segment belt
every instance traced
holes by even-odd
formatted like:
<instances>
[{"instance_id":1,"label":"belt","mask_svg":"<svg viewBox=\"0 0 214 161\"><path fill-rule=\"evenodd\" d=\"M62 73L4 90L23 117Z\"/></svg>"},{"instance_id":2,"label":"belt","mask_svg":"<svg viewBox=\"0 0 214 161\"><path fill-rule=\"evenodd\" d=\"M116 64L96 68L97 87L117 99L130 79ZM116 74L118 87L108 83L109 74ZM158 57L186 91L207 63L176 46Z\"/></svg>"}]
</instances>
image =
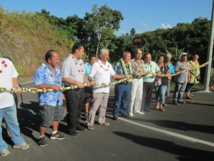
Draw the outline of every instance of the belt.
<instances>
[{"instance_id":1,"label":"belt","mask_svg":"<svg viewBox=\"0 0 214 161\"><path fill-rule=\"evenodd\" d=\"M118 85L124 85L129 83L131 82L126 81L124 82L118 83Z\"/></svg>"}]
</instances>

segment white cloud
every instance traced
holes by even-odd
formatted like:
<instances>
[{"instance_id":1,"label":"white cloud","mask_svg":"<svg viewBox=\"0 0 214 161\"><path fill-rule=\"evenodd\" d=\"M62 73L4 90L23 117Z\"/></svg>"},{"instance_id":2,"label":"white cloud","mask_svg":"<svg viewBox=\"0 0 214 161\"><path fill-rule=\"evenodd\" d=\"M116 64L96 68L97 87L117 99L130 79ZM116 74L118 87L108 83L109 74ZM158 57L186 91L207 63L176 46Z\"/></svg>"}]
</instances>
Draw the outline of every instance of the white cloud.
<instances>
[{"instance_id":1,"label":"white cloud","mask_svg":"<svg viewBox=\"0 0 214 161\"><path fill-rule=\"evenodd\" d=\"M163 23L161 23L162 28L166 29L171 28L173 27L169 24L167 25L166 25Z\"/></svg>"},{"instance_id":2,"label":"white cloud","mask_svg":"<svg viewBox=\"0 0 214 161\"><path fill-rule=\"evenodd\" d=\"M144 28L147 29L149 28L148 24L146 24L146 23L142 21L141 23L140 21L141 26L142 24Z\"/></svg>"}]
</instances>

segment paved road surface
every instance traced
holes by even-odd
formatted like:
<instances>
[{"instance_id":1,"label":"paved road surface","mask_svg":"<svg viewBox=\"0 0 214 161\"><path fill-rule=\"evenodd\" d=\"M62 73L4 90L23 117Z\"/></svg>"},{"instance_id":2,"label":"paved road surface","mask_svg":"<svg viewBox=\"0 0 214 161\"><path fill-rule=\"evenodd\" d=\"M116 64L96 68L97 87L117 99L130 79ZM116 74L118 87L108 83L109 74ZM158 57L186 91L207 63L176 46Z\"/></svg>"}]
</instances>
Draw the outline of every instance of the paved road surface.
<instances>
[{"instance_id":1,"label":"paved road surface","mask_svg":"<svg viewBox=\"0 0 214 161\"><path fill-rule=\"evenodd\" d=\"M121 118L117 121L112 120L110 115L112 111L113 103L113 97L114 93L111 93L109 104L107 121L110 122L111 126L107 127L95 124L95 130L91 131L87 130L83 132L79 132L79 136L70 136L66 134L66 123L63 121L60 125L59 131L67 138L61 141L47 139L49 146L42 148L37 145L39 121L38 112L38 101L37 94L27 93L23 93L23 102L18 109L18 116L21 129L23 136L30 145L29 149L24 151L22 150L12 149L11 145L8 146L12 154L5 158L1 157L1 161L57 161L214 161L214 106L206 105L187 104L181 106L169 105L164 113L154 110L144 115L136 115L132 118L129 119ZM47 133L47 137L50 137L51 130L49 129ZM32 87L32 84L28 84L24 87Z\"/></svg>"}]
</instances>

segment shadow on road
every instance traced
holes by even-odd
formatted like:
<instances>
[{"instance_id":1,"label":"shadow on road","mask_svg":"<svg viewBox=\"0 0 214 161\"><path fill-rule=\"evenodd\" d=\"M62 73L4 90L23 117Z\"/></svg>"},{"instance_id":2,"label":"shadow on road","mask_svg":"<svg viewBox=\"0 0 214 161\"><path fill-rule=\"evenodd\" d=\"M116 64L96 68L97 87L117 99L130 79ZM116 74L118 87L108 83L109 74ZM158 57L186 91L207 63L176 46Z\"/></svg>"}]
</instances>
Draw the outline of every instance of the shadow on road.
<instances>
[{"instance_id":1,"label":"shadow on road","mask_svg":"<svg viewBox=\"0 0 214 161\"><path fill-rule=\"evenodd\" d=\"M177 159L181 161L213 161L214 152L212 152L196 149L186 147L174 144L174 143L169 141L152 138L145 137L122 132L112 132L115 134L119 136L123 137L127 139L143 146L152 148L156 149L170 153L174 154L178 156Z\"/></svg>"},{"instance_id":2,"label":"shadow on road","mask_svg":"<svg viewBox=\"0 0 214 161\"><path fill-rule=\"evenodd\" d=\"M157 124L155 125L160 126L174 129L186 131L196 131L200 132L213 134L214 132L214 126L204 125L193 124L179 121L163 120L148 120L135 118L131 118L131 120L147 122Z\"/></svg>"}]
</instances>

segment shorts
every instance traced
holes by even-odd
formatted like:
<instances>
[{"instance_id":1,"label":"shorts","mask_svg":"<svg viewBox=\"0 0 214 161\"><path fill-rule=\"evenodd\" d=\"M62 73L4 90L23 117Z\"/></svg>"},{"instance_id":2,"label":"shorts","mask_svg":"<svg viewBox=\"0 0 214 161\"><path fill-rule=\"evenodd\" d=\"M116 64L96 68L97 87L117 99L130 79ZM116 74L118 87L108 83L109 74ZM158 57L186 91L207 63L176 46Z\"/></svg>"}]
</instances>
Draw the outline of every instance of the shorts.
<instances>
[{"instance_id":1,"label":"shorts","mask_svg":"<svg viewBox=\"0 0 214 161\"><path fill-rule=\"evenodd\" d=\"M90 87L85 87L84 90L84 103L90 103L92 100L92 88Z\"/></svg>"},{"instance_id":2,"label":"shorts","mask_svg":"<svg viewBox=\"0 0 214 161\"><path fill-rule=\"evenodd\" d=\"M41 122L41 126L48 127L54 124L52 123L55 121L59 121L63 119L64 112L63 109L64 109L62 105L53 106L45 105L43 106L42 106L40 110Z\"/></svg>"}]
</instances>

